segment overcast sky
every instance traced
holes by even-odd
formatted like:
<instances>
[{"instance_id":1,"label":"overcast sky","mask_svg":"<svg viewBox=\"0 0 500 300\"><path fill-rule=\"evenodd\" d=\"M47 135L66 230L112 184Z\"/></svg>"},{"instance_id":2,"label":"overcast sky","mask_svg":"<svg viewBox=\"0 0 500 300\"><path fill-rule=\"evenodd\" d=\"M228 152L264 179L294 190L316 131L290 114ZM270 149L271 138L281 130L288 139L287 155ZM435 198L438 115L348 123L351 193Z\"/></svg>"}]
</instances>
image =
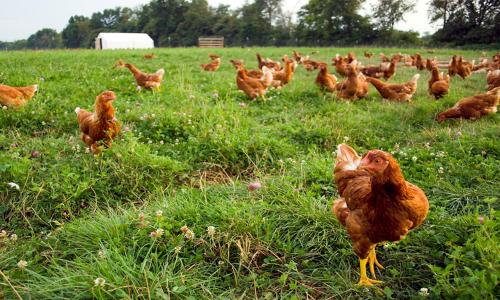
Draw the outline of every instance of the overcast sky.
<instances>
[{"instance_id":1,"label":"overcast sky","mask_svg":"<svg viewBox=\"0 0 500 300\"><path fill-rule=\"evenodd\" d=\"M135 7L150 2L150 0L88 0L84 1L64 0L2 0L0 15L0 41L13 41L19 39L25 39L38 30L44 28L51 28L61 31L66 25L69 18L74 15L81 15L90 16L93 12L101 11L107 8L113 8L117 6ZM429 24L427 16L427 0L418 0L416 12L406 15L406 21L398 24L395 28L405 30L412 29L421 32L432 32L436 30ZM284 0L284 10L295 13L309 0ZM234 8L240 7L246 0L208 0L210 5L215 6L221 3L230 5ZM363 12L368 13L370 10L370 4L377 0L368 0Z\"/></svg>"}]
</instances>

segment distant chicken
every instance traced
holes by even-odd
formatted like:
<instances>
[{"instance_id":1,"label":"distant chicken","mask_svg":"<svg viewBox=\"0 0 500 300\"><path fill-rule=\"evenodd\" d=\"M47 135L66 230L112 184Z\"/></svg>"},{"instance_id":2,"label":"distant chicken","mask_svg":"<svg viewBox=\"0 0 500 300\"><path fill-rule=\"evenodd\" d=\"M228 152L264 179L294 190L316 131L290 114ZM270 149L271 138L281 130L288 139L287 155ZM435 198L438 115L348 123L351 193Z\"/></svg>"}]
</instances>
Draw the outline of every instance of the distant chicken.
<instances>
[{"instance_id":1,"label":"distant chicken","mask_svg":"<svg viewBox=\"0 0 500 300\"><path fill-rule=\"evenodd\" d=\"M454 76L458 73L457 66L457 57L458 56L454 55L451 60L448 66L448 74L450 77Z\"/></svg>"},{"instance_id":2,"label":"distant chicken","mask_svg":"<svg viewBox=\"0 0 500 300\"><path fill-rule=\"evenodd\" d=\"M206 71L211 72L215 72L219 68L221 63L221 57L215 54L209 54L210 59L211 57L211 62L207 64L201 64L201 68Z\"/></svg>"},{"instance_id":3,"label":"distant chicken","mask_svg":"<svg viewBox=\"0 0 500 300\"><path fill-rule=\"evenodd\" d=\"M337 79L335 75L328 73L328 68L326 63L320 63L319 66L320 71L319 72L316 78L315 83L319 86L321 90L330 92L334 92Z\"/></svg>"},{"instance_id":4,"label":"distant chicken","mask_svg":"<svg viewBox=\"0 0 500 300\"><path fill-rule=\"evenodd\" d=\"M17 108L25 105L34 95L38 89L38 85L34 85L23 87L13 87L5 85L0 85L0 106L12 107Z\"/></svg>"},{"instance_id":5,"label":"distant chicken","mask_svg":"<svg viewBox=\"0 0 500 300\"><path fill-rule=\"evenodd\" d=\"M500 86L500 70L493 70L495 71L490 71L487 73L487 77L488 91Z\"/></svg>"},{"instance_id":6,"label":"distant chicken","mask_svg":"<svg viewBox=\"0 0 500 300\"><path fill-rule=\"evenodd\" d=\"M377 78L384 77L387 81L395 75L397 60L396 58L392 58L390 63L387 66L387 63L381 63L380 66L370 66L361 68L361 72L365 75L370 77Z\"/></svg>"},{"instance_id":7,"label":"distant chicken","mask_svg":"<svg viewBox=\"0 0 500 300\"><path fill-rule=\"evenodd\" d=\"M249 98L254 99L258 97L263 97L269 87L273 81L273 76L271 70L264 65L262 69L263 75L260 79L249 77L247 74L247 72L244 66L240 66L237 73L236 80L237 85L239 89L243 91Z\"/></svg>"},{"instance_id":8,"label":"distant chicken","mask_svg":"<svg viewBox=\"0 0 500 300\"><path fill-rule=\"evenodd\" d=\"M449 82L450 76L447 74L445 78L443 72L439 73L437 66L433 66L431 74L431 77L428 82L428 87L429 93L433 95L435 99L439 99L443 97L448 93L449 87Z\"/></svg>"},{"instance_id":9,"label":"distant chicken","mask_svg":"<svg viewBox=\"0 0 500 300\"><path fill-rule=\"evenodd\" d=\"M428 58L427 60L426 58L426 61L425 66L428 71L432 71L433 67L438 66L438 61L437 63L436 59L432 59L432 60Z\"/></svg>"},{"instance_id":10,"label":"distant chicken","mask_svg":"<svg viewBox=\"0 0 500 300\"><path fill-rule=\"evenodd\" d=\"M368 52L364 51L364 57L370 59L372 58L374 54L372 52Z\"/></svg>"},{"instance_id":11,"label":"distant chicken","mask_svg":"<svg viewBox=\"0 0 500 300\"><path fill-rule=\"evenodd\" d=\"M80 129L82 133L81 136L82 141L90 147L91 151L95 154L100 153L99 142L103 142L105 147L111 147L112 141L120 131L120 126L114 115L114 111L112 103L116 98L115 94L111 91L105 91L96 97L95 106L95 112L92 113L78 107L75 110L77 116Z\"/></svg>"},{"instance_id":12,"label":"distant chicken","mask_svg":"<svg viewBox=\"0 0 500 300\"><path fill-rule=\"evenodd\" d=\"M159 90L163 77L165 72L164 69L160 69L152 74L145 73L141 71L132 64L125 63L121 60L119 60L116 65L118 67L125 67L129 69L132 73L135 79L137 84L140 88L151 89L155 89Z\"/></svg>"},{"instance_id":13,"label":"distant chicken","mask_svg":"<svg viewBox=\"0 0 500 300\"><path fill-rule=\"evenodd\" d=\"M334 57L336 58L332 58L333 64L331 65L335 66L335 69L338 75L345 77L347 76L347 68L348 64L345 58L338 54Z\"/></svg>"},{"instance_id":14,"label":"distant chicken","mask_svg":"<svg viewBox=\"0 0 500 300\"><path fill-rule=\"evenodd\" d=\"M426 64L423 60L420 54L418 53L416 53L415 56L415 65L418 70L424 70L426 68Z\"/></svg>"},{"instance_id":15,"label":"distant chicken","mask_svg":"<svg viewBox=\"0 0 500 300\"><path fill-rule=\"evenodd\" d=\"M421 74L415 74L412 79L408 82L403 84L398 84L386 83L374 78L367 77L366 80L372 84L377 90L384 99L395 101L411 101L412 97L416 91L417 87L417 82Z\"/></svg>"},{"instance_id":16,"label":"distant chicken","mask_svg":"<svg viewBox=\"0 0 500 300\"><path fill-rule=\"evenodd\" d=\"M349 52L346 58L347 59L347 63L352 63L352 62L357 60L356 56L353 52Z\"/></svg>"},{"instance_id":17,"label":"distant chicken","mask_svg":"<svg viewBox=\"0 0 500 300\"><path fill-rule=\"evenodd\" d=\"M293 51L293 57L296 62L300 64L302 63L302 57L301 53L294 50Z\"/></svg>"},{"instance_id":18,"label":"distant chicken","mask_svg":"<svg viewBox=\"0 0 500 300\"><path fill-rule=\"evenodd\" d=\"M341 82L336 84L335 88L337 92L337 97L348 100L356 100L365 97L368 91L368 83L364 75L358 72L357 67L355 62L346 65L346 73L347 79Z\"/></svg>"},{"instance_id":19,"label":"distant chicken","mask_svg":"<svg viewBox=\"0 0 500 300\"><path fill-rule=\"evenodd\" d=\"M497 87L484 94L464 98L459 101L451 108L445 111L440 113L436 118L437 122L442 122L447 119L454 118L462 118L474 120L478 119L485 115L495 113L497 112L497 107L499 103L500 95L500 87Z\"/></svg>"},{"instance_id":20,"label":"distant chicken","mask_svg":"<svg viewBox=\"0 0 500 300\"><path fill-rule=\"evenodd\" d=\"M285 55L283 58L284 64L284 68L279 71L276 71L272 72L273 79L272 83L273 87L278 88L282 87L286 85L292 80L294 73L294 62L288 58L289 57Z\"/></svg>"},{"instance_id":21,"label":"distant chicken","mask_svg":"<svg viewBox=\"0 0 500 300\"><path fill-rule=\"evenodd\" d=\"M310 72L315 70L319 68L319 66L320 62L318 61L313 60L309 59L303 59L302 62L302 64L306 70Z\"/></svg>"},{"instance_id":22,"label":"distant chicken","mask_svg":"<svg viewBox=\"0 0 500 300\"><path fill-rule=\"evenodd\" d=\"M249 70L245 69L246 71L247 76L258 79L262 77L263 75L263 74L262 70ZM244 63L242 60L230 60L230 61L231 62L237 71L241 67L245 68Z\"/></svg>"},{"instance_id":23,"label":"distant chicken","mask_svg":"<svg viewBox=\"0 0 500 300\"><path fill-rule=\"evenodd\" d=\"M425 194L419 187L405 180L400 167L395 159L390 153L379 150L371 150L361 158L354 149L345 144L340 144L337 151L337 160L334 170L335 180L340 197L334 202L333 212L341 225L345 227L351 240L354 251L358 257L360 268L360 279L357 285L364 286L369 286L383 282L375 280L375 266L383 269L376 256L376 245L388 241L395 242L404 239L409 232L424 222L429 210L429 203ZM367 277L367 263L369 268L372 278Z\"/></svg>"},{"instance_id":24,"label":"distant chicken","mask_svg":"<svg viewBox=\"0 0 500 300\"><path fill-rule=\"evenodd\" d=\"M152 59L156 57L156 55L152 53L150 54L146 54L144 55L144 59Z\"/></svg>"},{"instance_id":25,"label":"distant chicken","mask_svg":"<svg viewBox=\"0 0 500 300\"><path fill-rule=\"evenodd\" d=\"M379 55L381 59L382 62L390 62L390 60L384 53L380 53Z\"/></svg>"},{"instance_id":26,"label":"distant chicken","mask_svg":"<svg viewBox=\"0 0 500 300\"><path fill-rule=\"evenodd\" d=\"M258 62L258 66L262 71L263 66L265 66L270 69L277 71L281 70L281 66L279 62L276 62L268 58L269 59L264 60L260 54L261 53L256 53L256 55Z\"/></svg>"},{"instance_id":27,"label":"distant chicken","mask_svg":"<svg viewBox=\"0 0 500 300\"><path fill-rule=\"evenodd\" d=\"M472 62L472 64L465 61L464 60L462 56L461 55L458 59L457 64L457 74L463 79L464 79L468 77L472 74L473 64Z\"/></svg>"}]
</instances>

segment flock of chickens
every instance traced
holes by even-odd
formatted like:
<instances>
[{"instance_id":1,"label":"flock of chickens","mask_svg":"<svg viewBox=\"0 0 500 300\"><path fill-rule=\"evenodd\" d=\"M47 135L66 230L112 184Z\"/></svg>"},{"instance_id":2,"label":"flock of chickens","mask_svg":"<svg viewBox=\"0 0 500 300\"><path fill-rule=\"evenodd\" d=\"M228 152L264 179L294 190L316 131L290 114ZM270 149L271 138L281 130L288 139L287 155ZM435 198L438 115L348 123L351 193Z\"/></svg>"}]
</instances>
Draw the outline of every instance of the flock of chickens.
<instances>
[{"instance_id":1,"label":"flock of chickens","mask_svg":"<svg viewBox=\"0 0 500 300\"><path fill-rule=\"evenodd\" d=\"M429 59L424 61L420 54L412 56L397 54L389 58L381 54L382 62L376 66L362 66L351 52L345 57L337 55L332 59L337 75L346 78L340 82L335 74L329 74L327 63L313 60L294 51L292 60L286 55L282 56L283 67L280 62L262 58L257 52L258 69L247 70L242 60L230 60L237 71L236 82L239 89L252 99L259 97L265 98L266 91L270 88L282 88L290 83L298 66L302 65L307 71L319 70L315 82L324 92L334 93L339 99L356 100L366 96L369 84L373 85L384 99L395 101L410 101L416 90L420 74L416 74L406 83L390 83L380 80L383 78L387 81L394 76L399 63L422 70L426 69L432 73L428 85L429 93L438 99L448 93L450 76L457 75L465 79L473 72L487 70L488 89L486 93L462 99L453 107L439 114L436 119L440 122L448 118L459 118L478 119L483 115L496 112L500 96L500 54L494 55L491 63L484 58L478 66L467 62L461 57L453 56L448 66L448 73L445 77L443 72L439 72L439 68L444 66L437 61ZM426 218L429 208L428 200L421 189L405 180L398 164L391 154L380 150L372 150L361 157L349 145L341 144L337 150L337 160L334 170L335 179L340 197L334 202L333 211L339 221L347 230L360 263L360 278L359 285L368 286L381 283L375 279L375 267L383 268L376 258L375 248L377 244L389 241L398 241L404 238L410 230L421 224ZM81 139L95 155L100 152L100 145L110 147L113 140L120 131L120 126L114 115L112 103L117 97L112 91L105 91L96 97L94 113L80 108L75 109L81 133ZM39 86L15 87L0 85L0 104L5 107L18 107L23 105L34 96ZM163 68L152 74L144 73L132 64L119 60L114 67L121 68L128 68L133 75L139 89L159 89L165 72ZM221 66L221 57L215 54L210 54L210 63L200 65L203 70L213 72ZM368 278L366 270L367 263L373 279ZM154 59L154 54L146 54L144 59ZM371 59L373 54L365 52L365 57Z\"/></svg>"}]
</instances>

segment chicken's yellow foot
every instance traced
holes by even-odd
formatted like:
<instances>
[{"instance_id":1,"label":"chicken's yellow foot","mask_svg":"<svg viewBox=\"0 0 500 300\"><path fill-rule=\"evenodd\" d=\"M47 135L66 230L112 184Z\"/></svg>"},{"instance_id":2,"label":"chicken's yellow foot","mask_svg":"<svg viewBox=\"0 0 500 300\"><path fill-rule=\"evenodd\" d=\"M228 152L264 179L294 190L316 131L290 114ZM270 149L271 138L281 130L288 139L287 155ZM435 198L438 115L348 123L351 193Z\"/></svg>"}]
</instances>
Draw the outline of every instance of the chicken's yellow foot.
<instances>
[{"instance_id":1,"label":"chicken's yellow foot","mask_svg":"<svg viewBox=\"0 0 500 300\"><path fill-rule=\"evenodd\" d=\"M374 280L367 277L366 270L366 265L368 261L368 258L364 258L366 259L359 259L360 263L360 280L358 283L359 286L373 286L371 285L382 283L382 281Z\"/></svg>"},{"instance_id":2,"label":"chicken's yellow foot","mask_svg":"<svg viewBox=\"0 0 500 300\"><path fill-rule=\"evenodd\" d=\"M374 265L381 269L385 269L384 268L378 261L376 257L376 252L374 247L370 252L368 258L370 271L374 279L375 278L376 280L376 277Z\"/></svg>"}]
</instances>

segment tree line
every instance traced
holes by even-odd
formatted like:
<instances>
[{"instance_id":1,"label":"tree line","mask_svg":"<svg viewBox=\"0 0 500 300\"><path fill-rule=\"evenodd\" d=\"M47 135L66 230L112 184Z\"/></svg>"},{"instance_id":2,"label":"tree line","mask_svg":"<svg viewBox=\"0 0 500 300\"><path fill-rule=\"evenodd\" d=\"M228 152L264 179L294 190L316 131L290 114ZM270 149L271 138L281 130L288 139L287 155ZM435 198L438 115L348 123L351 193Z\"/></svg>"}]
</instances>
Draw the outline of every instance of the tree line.
<instances>
[{"instance_id":1,"label":"tree line","mask_svg":"<svg viewBox=\"0 0 500 300\"><path fill-rule=\"evenodd\" d=\"M195 46L199 36L224 36L226 46L292 46L366 45L371 44L404 46L443 43L450 45L483 44L499 43L500 31L500 0L431 0L428 5L428 15L430 22L437 24L441 27L435 34L423 38L415 31L401 31L393 29L396 23L404 19L406 14L414 9L417 0L377 0L371 9L372 15L363 16L360 11L366 0L311 0L299 10L296 21L293 21L291 14L283 11L282 0L253 0L234 10L227 5L210 6L206 0L152 0L150 3L134 9L123 7L108 9L93 14L89 17L76 15L69 18L67 26L60 32L46 28L35 33L27 39L9 43L0 41L0 49L88 48L93 47L94 40L99 32L144 32L151 35L157 47Z\"/></svg>"}]
</instances>

